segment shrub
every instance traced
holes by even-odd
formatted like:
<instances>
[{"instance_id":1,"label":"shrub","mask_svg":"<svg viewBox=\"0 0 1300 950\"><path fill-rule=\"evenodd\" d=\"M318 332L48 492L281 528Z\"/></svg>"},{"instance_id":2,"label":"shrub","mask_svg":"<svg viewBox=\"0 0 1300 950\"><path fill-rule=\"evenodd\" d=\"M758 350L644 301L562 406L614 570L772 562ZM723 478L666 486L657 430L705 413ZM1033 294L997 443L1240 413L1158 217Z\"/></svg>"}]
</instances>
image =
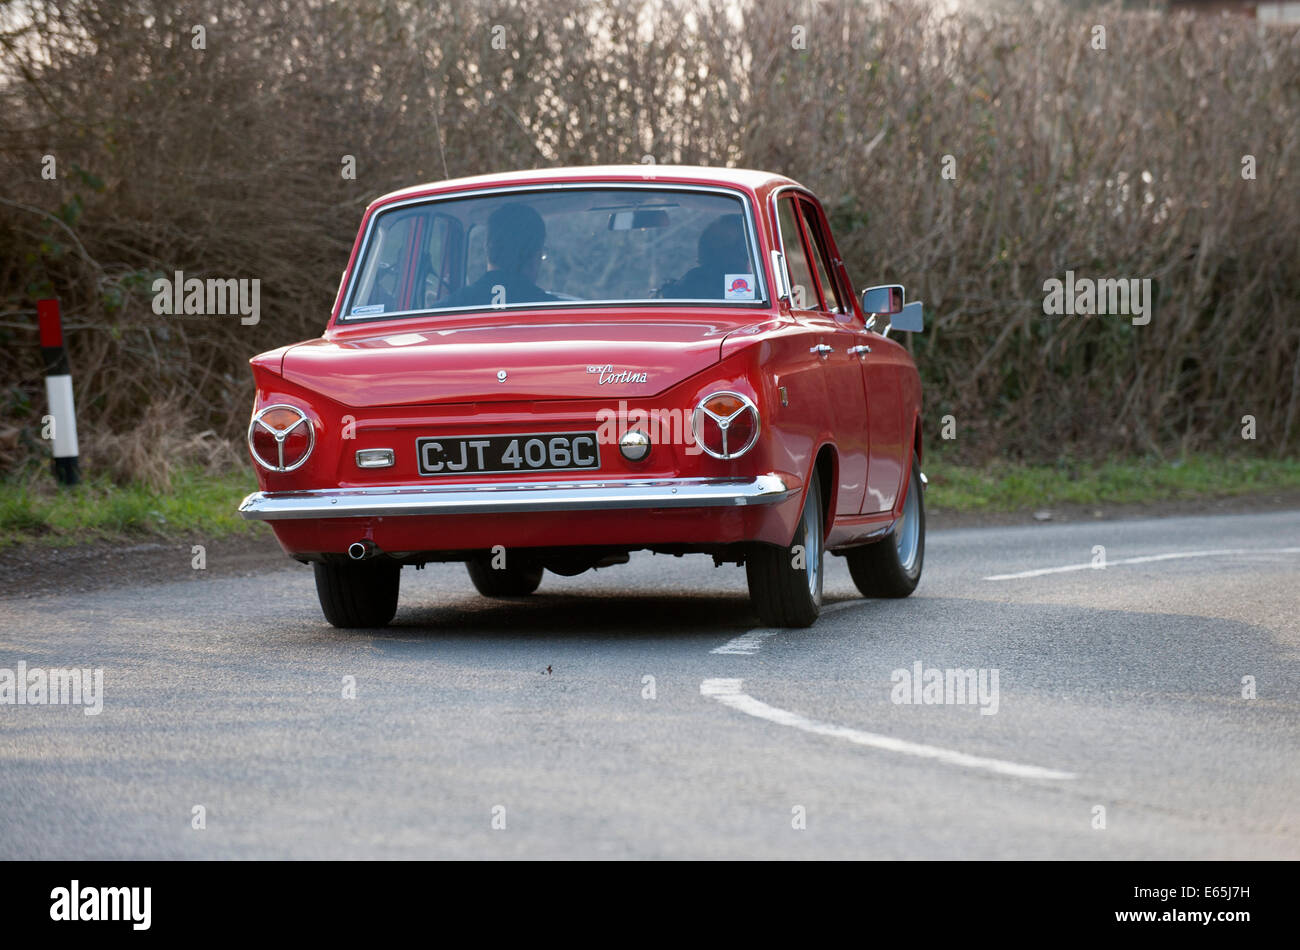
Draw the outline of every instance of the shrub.
<instances>
[{"instance_id":1,"label":"shrub","mask_svg":"<svg viewBox=\"0 0 1300 950\"><path fill-rule=\"evenodd\" d=\"M1300 34L1235 18L1196 18L1108 7L1083 11L1055 4L932 7L910 3L683 0L524 0L494 4L306 0L231 0L217 4L32 0L3 20L0 82L0 434L11 466L36 451L43 399L33 300L54 293L63 298L83 431L100 433L100 449L165 417L236 442L252 397L248 355L321 332L364 205L383 192L424 180L552 165L655 161L753 166L790 174L826 200L856 284L898 281L927 303L928 333L911 341L926 383L927 438L933 446L942 414L959 416L961 455L1039 458L1240 446L1240 416L1256 416L1260 451L1293 452L1300 440L1300 197L1294 173L1300 151ZM1043 315L1043 282L1071 269L1082 276L1152 278L1160 299L1152 323ZM152 276L173 273L261 279L263 320L251 328L230 317L156 317L150 308ZM137 438L111 464L165 482L148 443ZM42 156L57 158L58 181L40 180ZM1107 26L1107 50L1091 46L1094 24ZM356 156L356 180L341 177L343 155ZM1242 179L1242 156L1255 156L1257 179ZM206 50L192 48L193 26L206 27ZM956 179L940 177L949 154Z\"/></svg>"}]
</instances>

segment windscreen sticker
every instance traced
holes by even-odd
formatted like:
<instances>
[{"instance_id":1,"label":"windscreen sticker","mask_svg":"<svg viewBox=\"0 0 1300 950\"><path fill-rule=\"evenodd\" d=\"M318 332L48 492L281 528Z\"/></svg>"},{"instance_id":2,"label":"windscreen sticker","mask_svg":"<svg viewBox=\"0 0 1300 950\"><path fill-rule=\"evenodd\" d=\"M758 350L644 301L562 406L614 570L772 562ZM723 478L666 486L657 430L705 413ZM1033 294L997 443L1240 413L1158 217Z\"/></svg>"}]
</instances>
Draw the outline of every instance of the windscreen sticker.
<instances>
[{"instance_id":1,"label":"windscreen sticker","mask_svg":"<svg viewBox=\"0 0 1300 950\"><path fill-rule=\"evenodd\" d=\"M728 300L755 300L755 292L754 277L752 273L724 274L724 297Z\"/></svg>"},{"instance_id":2,"label":"windscreen sticker","mask_svg":"<svg viewBox=\"0 0 1300 950\"><path fill-rule=\"evenodd\" d=\"M376 304L372 305L362 306L352 308L351 315L357 316L361 316L381 314L385 311L385 305L381 304Z\"/></svg>"}]
</instances>

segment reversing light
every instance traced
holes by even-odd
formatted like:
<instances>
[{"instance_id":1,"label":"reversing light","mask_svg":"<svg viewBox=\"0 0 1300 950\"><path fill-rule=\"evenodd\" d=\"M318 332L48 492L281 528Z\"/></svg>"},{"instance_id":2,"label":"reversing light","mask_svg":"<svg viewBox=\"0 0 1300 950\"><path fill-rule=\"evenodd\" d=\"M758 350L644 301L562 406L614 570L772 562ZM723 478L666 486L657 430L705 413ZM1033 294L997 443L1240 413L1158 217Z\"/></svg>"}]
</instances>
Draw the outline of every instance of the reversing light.
<instances>
[{"instance_id":1,"label":"reversing light","mask_svg":"<svg viewBox=\"0 0 1300 950\"><path fill-rule=\"evenodd\" d=\"M248 442L252 458L266 470L282 473L292 471L302 466L313 451L315 438L314 428L304 411L288 405L274 405L261 410L254 415L248 431Z\"/></svg>"},{"instance_id":2,"label":"reversing light","mask_svg":"<svg viewBox=\"0 0 1300 950\"><path fill-rule=\"evenodd\" d=\"M692 431L697 442L706 453L715 458L726 460L738 458L750 450L757 441L760 428L759 414L755 405L748 397L734 392L724 391L710 394L702 399L692 414Z\"/></svg>"}]
</instances>

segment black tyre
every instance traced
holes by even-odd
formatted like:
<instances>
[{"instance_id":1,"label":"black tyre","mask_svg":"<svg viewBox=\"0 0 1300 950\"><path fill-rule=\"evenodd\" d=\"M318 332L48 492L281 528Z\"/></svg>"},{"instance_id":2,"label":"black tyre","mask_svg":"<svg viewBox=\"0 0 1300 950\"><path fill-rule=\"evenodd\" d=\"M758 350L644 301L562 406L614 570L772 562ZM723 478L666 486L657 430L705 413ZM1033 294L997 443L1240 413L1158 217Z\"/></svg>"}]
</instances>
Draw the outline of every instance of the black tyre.
<instances>
[{"instance_id":1,"label":"black tyre","mask_svg":"<svg viewBox=\"0 0 1300 950\"><path fill-rule=\"evenodd\" d=\"M318 596L324 616L333 626L343 628L372 628L386 626L395 615L400 585L400 564L383 558L356 562L318 562L313 565Z\"/></svg>"},{"instance_id":2,"label":"black tyre","mask_svg":"<svg viewBox=\"0 0 1300 950\"><path fill-rule=\"evenodd\" d=\"M791 544L785 547L757 544L752 547L746 558L746 570L751 603L765 625L780 627L806 627L814 623L820 612L822 597L824 544L822 502L818 483L815 474L808 490L798 526Z\"/></svg>"},{"instance_id":3,"label":"black tyre","mask_svg":"<svg viewBox=\"0 0 1300 950\"><path fill-rule=\"evenodd\" d=\"M849 551L846 556L851 575L860 592L867 597L898 598L907 597L915 590L922 572L925 544L925 521L924 496L918 459L914 456L901 517L892 533L880 541Z\"/></svg>"},{"instance_id":4,"label":"black tyre","mask_svg":"<svg viewBox=\"0 0 1300 950\"><path fill-rule=\"evenodd\" d=\"M475 587L480 594L487 597L516 597L531 594L537 589L541 581L543 571L543 567L524 564L509 564L503 568L493 569L490 556L480 555L469 559L466 563L469 575Z\"/></svg>"}]
</instances>

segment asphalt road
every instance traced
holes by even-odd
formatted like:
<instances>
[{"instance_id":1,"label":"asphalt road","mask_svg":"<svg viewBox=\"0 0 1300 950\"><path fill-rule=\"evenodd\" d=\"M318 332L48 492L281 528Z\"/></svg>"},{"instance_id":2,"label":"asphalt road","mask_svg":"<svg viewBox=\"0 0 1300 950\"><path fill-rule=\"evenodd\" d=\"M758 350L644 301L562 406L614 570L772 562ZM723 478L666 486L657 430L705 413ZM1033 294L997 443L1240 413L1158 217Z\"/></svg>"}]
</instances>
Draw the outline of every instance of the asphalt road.
<instances>
[{"instance_id":1,"label":"asphalt road","mask_svg":"<svg viewBox=\"0 0 1300 950\"><path fill-rule=\"evenodd\" d=\"M1267 514L954 530L930 534L922 585L908 601L857 600L843 559L828 559L827 612L812 630L762 631L747 606L743 571L698 558L634 556L631 564L569 579L548 574L536 596L507 602L479 598L459 564L406 570L396 625L381 634L337 632L321 619L309 570L285 560L255 577L215 576L0 600L0 666L103 668L103 710L93 717L71 706L0 706L0 858L836 857L845 858L1298 858L1300 847L1300 510ZM921 668L985 670L984 702L896 704L893 675ZM990 581L992 576L1093 563L1100 544L1109 565ZM1243 677L1254 677L1255 699L1243 697ZM998 670L997 712L992 707L991 670ZM205 828L193 828L194 806L204 807ZM344 698L345 677L355 677L355 698Z\"/></svg>"}]
</instances>

